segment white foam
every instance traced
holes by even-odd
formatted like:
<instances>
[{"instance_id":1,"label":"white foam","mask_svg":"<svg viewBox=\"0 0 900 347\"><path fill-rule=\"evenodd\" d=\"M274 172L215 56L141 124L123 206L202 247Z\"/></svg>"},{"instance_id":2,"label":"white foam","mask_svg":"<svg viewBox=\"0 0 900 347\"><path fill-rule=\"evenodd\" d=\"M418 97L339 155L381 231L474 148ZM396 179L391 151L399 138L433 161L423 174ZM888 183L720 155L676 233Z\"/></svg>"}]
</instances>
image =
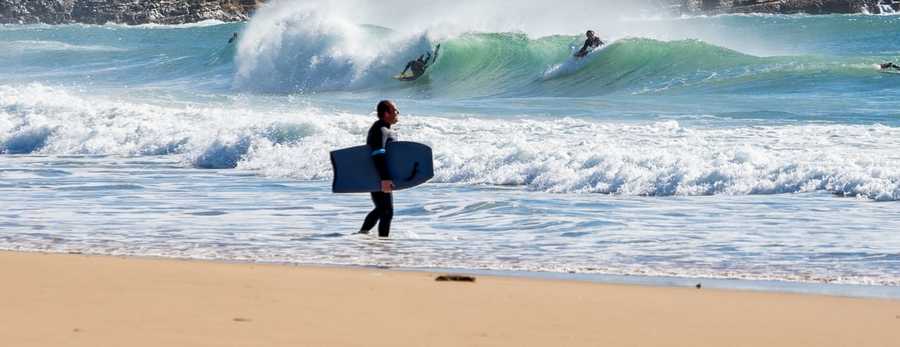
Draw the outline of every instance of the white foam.
<instances>
[{"instance_id":1,"label":"white foam","mask_svg":"<svg viewBox=\"0 0 900 347\"><path fill-rule=\"evenodd\" d=\"M8 55L11 53L17 54L35 52L73 51L94 52L111 52L126 51L126 49L116 47L99 45L76 45L58 41L46 40L18 40L12 41L0 42L0 54Z\"/></svg>"},{"instance_id":2,"label":"white foam","mask_svg":"<svg viewBox=\"0 0 900 347\"><path fill-rule=\"evenodd\" d=\"M150 23L134 25L114 23L108 23L103 26L109 27L135 28L148 29L178 29L191 28L208 27L229 24L221 20L213 19L207 19L199 22L176 24L164 24Z\"/></svg>"},{"instance_id":3,"label":"white foam","mask_svg":"<svg viewBox=\"0 0 900 347\"><path fill-rule=\"evenodd\" d=\"M565 62L549 67L543 74L543 79L548 80L570 75L577 72L586 65L593 61L597 54L613 43L612 41L605 42L604 47L597 48L591 51L585 57L575 57L574 55L581 47L571 47L573 56L569 57Z\"/></svg>"},{"instance_id":4,"label":"white foam","mask_svg":"<svg viewBox=\"0 0 900 347\"><path fill-rule=\"evenodd\" d=\"M238 46L235 85L241 89L286 92L308 92L353 89L363 87L373 82L390 81L391 76L400 72L406 62L432 49L427 34L407 36L396 34L386 34L380 30L359 26L316 6L296 5L288 7L266 6L259 10L247 27Z\"/></svg>"},{"instance_id":5,"label":"white foam","mask_svg":"<svg viewBox=\"0 0 900 347\"><path fill-rule=\"evenodd\" d=\"M464 119L407 115L397 127L404 139L426 143L434 147L437 183L522 186L530 190L563 193L595 193L645 196L774 194L825 191L838 195L890 201L900 199L900 128L877 125L806 124L715 128L682 126L676 121L627 124L570 119ZM34 84L26 86L0 86L0 148L32 149L35 154L61 154L178 155L193 166L208 168L237 168L254 170L263 175L308 180L328 180L331 176L328 151L363 143L372 116L329 112L310 107L287 113L257 110L236 105L211 105L206 108L147 105L82 96L70 91Z\"/></svg>"}]
</instances>

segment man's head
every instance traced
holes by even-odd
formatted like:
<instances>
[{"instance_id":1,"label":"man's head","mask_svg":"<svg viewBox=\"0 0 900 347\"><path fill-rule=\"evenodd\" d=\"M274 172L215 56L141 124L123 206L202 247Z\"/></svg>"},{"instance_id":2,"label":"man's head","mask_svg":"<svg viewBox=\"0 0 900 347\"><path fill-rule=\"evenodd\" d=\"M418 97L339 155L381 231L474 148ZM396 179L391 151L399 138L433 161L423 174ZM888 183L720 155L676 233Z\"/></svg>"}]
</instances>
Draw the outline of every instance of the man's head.
<instances>
[{"instance_id":1,"label":"man's head","mask_svg":"<svg viewBox=\"0 0 900 347\"><path fill-rule=\"evenodd\" d=\"M399 112L393 102L389 100L383 100L378 103L376 110L378 118L391 125L396 124L398 121Z\"/></svg>"},{"instance_id":2,"label":"man's head","mask_svg":"<svg viewBox=\"0 0 900 347\"><path fill-rule=\"evenodd\" d=\"M586 36L589 38L593 38L595 35L594 31L590 30L589 29L586 33Z\"/></svg>"}]
</instances>

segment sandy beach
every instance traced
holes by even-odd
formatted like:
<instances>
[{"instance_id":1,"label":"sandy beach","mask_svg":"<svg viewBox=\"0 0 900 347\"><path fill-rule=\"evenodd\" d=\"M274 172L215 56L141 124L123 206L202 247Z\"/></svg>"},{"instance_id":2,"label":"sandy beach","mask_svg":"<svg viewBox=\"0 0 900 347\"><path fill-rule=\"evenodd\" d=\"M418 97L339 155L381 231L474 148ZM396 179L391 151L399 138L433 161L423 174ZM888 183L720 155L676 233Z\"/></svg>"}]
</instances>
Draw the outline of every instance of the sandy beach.
<instances>
[{"instance_id":1,"label":"sandy beach","mask_svg":"<svg viewBox=\"0 0 900 347\"><path fill-rule=\"evenodd\" d=\"M610 285L581 282L479 276L475 283L434 281L437 273L414 273L372 269L331 268L8 252L0 252L0 308L0 338L6 346L524 346L894 346L900 339L900 301L716 290Z\"/></svg>"}]
</instances>

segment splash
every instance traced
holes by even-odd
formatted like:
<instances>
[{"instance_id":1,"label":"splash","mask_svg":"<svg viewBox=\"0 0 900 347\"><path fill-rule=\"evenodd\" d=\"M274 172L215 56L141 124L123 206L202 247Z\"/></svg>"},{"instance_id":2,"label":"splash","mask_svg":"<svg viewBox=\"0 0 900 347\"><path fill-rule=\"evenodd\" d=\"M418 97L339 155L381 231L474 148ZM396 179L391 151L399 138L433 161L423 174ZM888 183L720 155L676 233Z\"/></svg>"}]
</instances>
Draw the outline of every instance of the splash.
<instances>
[{"instance_id":1,"label":"splash","mask_svg":"<svg viewBox=\"0 0 900 347\"><path fill-rule=\"evenodd\" d=\"M246 32L238 47L235 85L239 88L259 91L278 92L312 92L356 89L390 79L404 60L432 50L426 34L410 37L402 37L385 28L355 25L309 4L287 8L271 6L262 8L248 25Z\"/></svg>"}]
</instances>

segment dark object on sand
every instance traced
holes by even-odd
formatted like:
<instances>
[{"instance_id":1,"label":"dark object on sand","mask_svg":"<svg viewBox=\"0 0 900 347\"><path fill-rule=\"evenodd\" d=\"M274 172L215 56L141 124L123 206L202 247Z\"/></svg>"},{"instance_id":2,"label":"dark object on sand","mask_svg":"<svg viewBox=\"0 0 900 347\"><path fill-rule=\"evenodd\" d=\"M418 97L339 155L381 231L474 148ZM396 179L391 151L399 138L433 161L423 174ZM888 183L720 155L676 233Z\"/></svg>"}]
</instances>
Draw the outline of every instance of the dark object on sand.
<instances>
[{"instance_id":1,"label":"dark object on sand","mask_svg":"<svg viewBox=\"0 0 900 347\"><path fill-rule=\"evenodd\" d=\"M703 288L702 287L702 285L703 284L700 283L696 284L696 288L699 289Z\"/></svg>"},{"instance_id":2,"label":"dark object on sand","mask_svg":"<svg viewBox=\"0 0 900 347\"><path fill-rule=\"evenodd\" d=\"M445 281L460 282L470 282L474 283L476 280L476 278L471 276L459 275L441 275L436 278L436 281L441 281L441 282Z\"/></svg>"}]
</instances>

